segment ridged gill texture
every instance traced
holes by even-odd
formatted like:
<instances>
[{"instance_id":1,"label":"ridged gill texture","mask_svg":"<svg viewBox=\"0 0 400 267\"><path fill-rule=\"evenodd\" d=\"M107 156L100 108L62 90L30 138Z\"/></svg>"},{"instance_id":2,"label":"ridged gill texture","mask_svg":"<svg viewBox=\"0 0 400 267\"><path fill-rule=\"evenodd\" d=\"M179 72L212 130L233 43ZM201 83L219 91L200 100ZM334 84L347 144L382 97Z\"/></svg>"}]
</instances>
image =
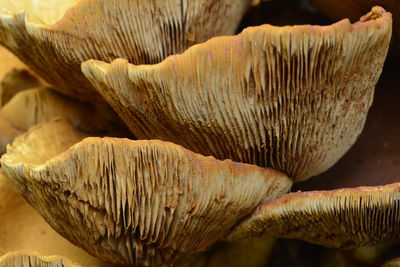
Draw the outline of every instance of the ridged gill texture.
<instances>
[{"instance_id":1,"label":"ridged gill texture","mask_svg":"<svg viewBox=\"0 0 400 267\"><path fill-rule=\"evenodd\" d=\"M344 18L350 18L351 20L355 20L374 6L377 5L381 6L393 14L393 37L391 41L392 43L392 52L396 55L399 60L400 56L400 1L396 0L339 0L335 1L327 0L312 0L314 6L322 13L326 15L330 18L336 20Z\"/></svg>"},{"instance_id":2,"label":"ridged gill texture","mask_svg":"<svg viewBox=\"0 0 400 267\"><path fill-rule=\"evenodd\" d=\"M58 256L43 256L38 254L34 252L19 251L17 252L11 252L4 255L0 257L0 267L79 267L81 266L72 262L68 259L64 257Z\"/></svg>"},{"instance_id":3,"label":"ridged gill texture","mask_svg":"<svg viewBox=\"0 0 400 267\"><path fill-rule=\"evenodd\" d=\"M296 180L304 180L328 169L350 148L362 130L368 110L372 102L375 85L380 75L386 55L391 34L391 15L378 6L353 26L347 19L330 26L298 26L276 27L268 25L248 28L236 36L213 38L205 43L194 46L181 55L171 56L160 64L136 66L128 64L126 60L119 59L110 64L97 61L89 61L83 64L82 70L96 88L120 115L138 139L160 139L180 144L198 153L215 157L266 166L283 171Z\"/></svg>"},{"instance_id":4,"label":"ridged gill texture","mask_svg":"<svg viewBox=\"0 0 400 267\"><path fill-rule=\"evenodd\" d=\"M196 154L178 145L156 140L133 141L126 139L104 138L89 138L69 148L73 144L84 137L67 123L61 120L54 120L32 128L28 133L17 137L1 160L2 166L12 182L30 204L34 206L55 230L92 254L109 262L142 265L158 266L162 263L171 263L181 254L189 254L205 250L225 236L238 221L250 213L260 204L275 198L286 192L291 186L291 180L281 173L273 170L226 160L222 161Z\"/></svg>"},{"instance_id":5,"label":"ridged gill texture","mask_svg":"<svg viewBox=\"0 0 400 267\"><path fill-rule=\"evenodd\" d=\"M65 16L53 24L44 24L23 11L18 13L4 11L0 12L0 43L6 47L15 54L34 71L62 93L84 100L93 101L103 100L96 91L82 74L80 68L81 63L90 59L96 59L110 62L117 58L124 58L136 64L149 64L158 63L171 54L181 53L193 44L205 41L214 36L233 34L251 0L120 0L81 0L66 12ZM0 2L0 8L9 6L10 4ZM58 5L53 0L54 8ZM10 9L15 11L15 6Z\"/></svg>"},{"instance_id":6,"label":"ridged gill texture","mask_svg":"<svg viewBox=\"0 0 400 267\"><path fill-rule=\"evenodd\" d=\"M328 191L315 191L290 193L285 195L257 208L255 212L240 224L230 235L227 239L232 241L247 238L264 236L286 238L295 238L330 247L347 248L352 248L400 241L400 182L383 186L351 188Z\"/></svg>"}]
</instances>

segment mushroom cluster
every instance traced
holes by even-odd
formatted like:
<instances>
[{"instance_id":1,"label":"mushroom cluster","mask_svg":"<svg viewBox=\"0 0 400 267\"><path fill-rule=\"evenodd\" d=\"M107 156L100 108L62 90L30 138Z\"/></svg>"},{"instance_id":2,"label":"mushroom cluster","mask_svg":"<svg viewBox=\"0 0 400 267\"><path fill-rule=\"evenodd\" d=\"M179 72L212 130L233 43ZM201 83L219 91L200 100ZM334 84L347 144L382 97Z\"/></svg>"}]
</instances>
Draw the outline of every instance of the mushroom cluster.
<instances>
[{"instance_id":1,"label":"mushroom cluster","mask_svg":"<svg viewBox=\"0 0 400 267\"><path fill-rule=\"evenodd\" d=\"M389 49L396 53L397 18L393 17L395 38L392 43L392 10L395 17L399 5L388 0L380 2L385 8L354 0L364 13L353 24L347 18L327 26L308 25L274 26L265 23L247 28L245 15L263 7L265 3L253 0L30 0L16 1L0 0L0 61L0 266L116 266L120 264L135 266L265 266L267 255L272 254L275 238L298 239L329 248L351 249L400 241L400 148L398 141L400 126L396 104L400 96L386 80L399 78L387 67L378 85ZM316 8L333 17L347 16L345 4L342 9L331 8L329 1L314 0ZM376 92L378 108L373 105L376 85L383 92ZM287 5L311 8L290 0ZM375 142L383 142L383 147L374 147Z\"/></svg>"}]
</instances>

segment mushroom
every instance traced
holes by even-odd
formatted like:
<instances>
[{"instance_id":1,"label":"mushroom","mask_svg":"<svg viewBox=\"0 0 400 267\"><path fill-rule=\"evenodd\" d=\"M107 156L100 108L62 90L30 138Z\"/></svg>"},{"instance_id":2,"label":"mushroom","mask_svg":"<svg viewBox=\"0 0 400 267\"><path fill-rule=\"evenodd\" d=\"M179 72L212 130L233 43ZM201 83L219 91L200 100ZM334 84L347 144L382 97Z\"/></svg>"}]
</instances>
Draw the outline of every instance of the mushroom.
<instances>
[{"instance_id":1,"label":"mushroom","mask_svg":"<svg viewBox=\"0 0 400 267\"><path fill-rule=\"evenodd\" d=\"M0 88L0 108L12 99L14 95L21 91L41 86L41 82L26 69L18 69L14 68L4 75L4 77L1 81Z\"/></svg>"},{"instance_id":2,"label":"mushroom","mask_svg":"<svg viewBox=\"0 0 400 267\"><path fill-rule=\"evenodd\" d=\"M308 181L297 184L291 189L303 191L287 194L261 206L233 230L227 239L231 241L245 239L253 237L282 237L299 239L329 247L350 248L378 244L387 244L400 241L400 211L400 145L398 141L400 134L400 127L397 104L400 97L400 92L394 85L398 79L398 66L387 66L383 76L377 88L374 105L368 117L366 128L353 148L332 168L325 173Z\"/></svg>"},{"instance_id":3,"label":"mushroom","mask_svg":"<svg viewBox=\"0 0 400 267\"><path fill-rule=\"evenodd\" d=\"M196 154L178 145L157 140L145 140L133 141L128 139L108 138L87 138L80 142L86 135L76 129L64 120L56 119L33 127L26 133L18 136L1 159L2 168L17 189L37 210L55 230L93 255L112 263L158 266L162 263L171 263L179 256L203 251L225 236L238 221L253 211L255 207L288 191L293 182L287 176L274 170L227 160L222 161Z\"/></svg>"},{"instance_id":4,"label":"mushroom","mask_svg":"<svg viewBox=\"0 0 400 267\"><path fill-rule=\"evenodd\" d=\"M6 177L3 171L0 168L0 255L17 250L22 250L35 251L42 254L57 254L65 256L76 262L85 266L111 267L110 265L88 254L82 249L75 246L54 231L48 224L19 194ZM0 266L4 266L4 261L0 261ZM5 266L16 266L14 265L9 265L5 264Z\"/></svg>"},{"instance_id":5,"label":"mushroom","mask_svg":"<svg viewBox=\"0 0 400 267\"><path fill-rule=\"evenodd\" d=\"M106 0L69 0L64 4L60 1L26 1L6 1L1 3L2 7L11 9L0 13L0 43L6 47L15 54L34 71L50 84L63 93L86 101L98 101L102 99L80 71L81 62L91 59L97 59L109 62L119 57L128 59L136 64L151 63L159 62L169 55L182 52L193 44L205 41L213 36L233 34L237 27L243 14L253 0L222 0L218 1L210 0L155 0L125 0L117 2ZM21 10L32 10L40 19L35 18ZM44 9L41 5L49 7Z\"/></svg>"},{"instance_id":6,"label":"mushroom","mask_svg":"<svg viewBox=\"0 0 400 267\"><path fill-rule=\"evenodd\" d=\"M43 267L80 267L80 265L74 263L67 258L58 256L41 256L39 253L20 251L11 252L4 255L0 257L0 265L5 267L9 266L16 267L34 267L38 266Z\"/></svg>"},{"instance_id":7,"label":"mushroom","mask_svg":"<svg viewBox=\"0 0 400 267\"><path fill-rule=\"evenodd\" d=\"M336 1L324 0L312 0L313 5L321 12L330 18L335 20L345 18L350 18L351 20L355 20L364 13L374 6L377 5L381 6L393 14L393 28L392 51L395 56L400 57L400 1L394 0L340 0Z\"/></svg>"},{"instance_id":8,"label":"mushroom","mask_svg":"<svg viewBox=\"0 0 400 267\"><path fill-rule=\"evenodd\" d=\"M28 130L29 127L56 117L62 117L69 120L72 124L86 132L99 135L118 135L124 132L124 127L119 125L119 120L113 111L105 109L100 105L95 105L79 101L63 95L53 90L42 86L31 89L26 89L39 83L35 78L25 71L19 72L12 71L5 79L2 84L2 95L6 97L2 98L5 102L9 97L13 97L0 108L0 155L5 152L6 145L12 142L15 137Z\"/></svg>"},{"instance_id":9,"label":"mushroom","mask_svg":"<svg viewBox=\"0 0 400 267\"><path fill-rule=\"evenodd\" d=\"M203 155L211 155L219 159L228 159L270 167L285 172L296 181L305 180L328 169L353 145L363 128L367 113L372 101L375 86L380 75L387 51L391 34L391 15L379 7L375 7L352 26L347 19L329 26L298 26L276 27L268 25L247 28L238 36L218 37L190 48L182 54L169 57L159 64L135 66L120 58L110 64L93 60L84 63L81 69L100 93L119 114L138 139L159 139L174 142Z\"/></svg>"}]
</instances>

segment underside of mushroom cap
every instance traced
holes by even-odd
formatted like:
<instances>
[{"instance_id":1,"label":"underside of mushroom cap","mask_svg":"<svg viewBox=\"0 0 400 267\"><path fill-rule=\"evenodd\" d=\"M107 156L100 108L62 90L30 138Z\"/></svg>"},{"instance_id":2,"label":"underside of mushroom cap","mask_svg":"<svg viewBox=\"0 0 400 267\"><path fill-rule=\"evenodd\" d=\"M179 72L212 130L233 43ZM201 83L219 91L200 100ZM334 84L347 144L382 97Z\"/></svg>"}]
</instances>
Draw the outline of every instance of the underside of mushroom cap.
<instances>
[{"instance_id":1,"label":"underside of mushroom cap","mask_svg":"<svg viewBox=\"0 0 400 267\"><path fill-rule=\"evenodd\" d=\"M51 25L44 24L23 12L17 13L2 11L0 15L0 42L15 54L33 70L49 83L62 93L88 101L96 101L102 99L80 71L81 62L91 59L103 60L109 62L117 58L124 58L136 64L151 64L160 62L169 55L182 52L192 44L205 41L214 36L233 34L251 0L189 0L185 1L179 0L135 0L131 1L111 0L81 0L66 12L63 18ZM8 7L7 3L0 3L0 7ZM54 4L59 5L56 0Z\"/></svg>"},{"instance_id":2,"label":"underside of mushroom cap","mask_svg":"<svg viewBox=\"0 0 400 267\"><path fill-rule=\"evenodd\" d=\"M110 64L93 60L82 64L82 70L96 88L119 114L134 134L141 139L160 139L180 144L196 152L222 159L230 158L236 161L266 166L286 172L297 181L306 179L328 169L350 148L362 130L368 110L372 102L374 89L381 72L386 55L391 34L391 15L379 7L375 7L361 21L351 25L347 19L330 26L297 26L277 27L266 25L248 28L236 36L218 37L190 48L183 54L169 57L160 64L135 66L120 59Z\"/></svg>"},{"instance_id":3,"label":"underside of mushroom cap","mask_svg":"<svg viewBox=\"0 0 400 267\"><path fill-rule=\"evenodd\" d=\"M110 262L157 266L162 263L171 263L181 254L189 254L205 250L228 233L237 221L253 211L255 207L286 192L291 187L291 180L280 172L251 165L238 163L228 160L222 161L196 154L178 145L162 141L152 140L131 141L127 139L105 138L89 138L69 148L73 144L82 139L82 135L66 122L61 120L56 120L34 127L25 134L16 138L13 144L7 147L8 152L1 159L3 168L19 191L57 231L74 243L84 248L90 253Z\"/></svg>"},{"instance_id":4,"label":"underside of mushroom cap","mask_svg":"<svg viewBox=\"0 0 400 267\"><path fill-rule=\"evenodd\" d=\"M400 240L400 183L389 184L391 185L368 187L348 188L329 191L316 191L289 193L257 208L255 212L235 228L227 239L231 241L245 238L265 236L302 239L309 242L331 247L346 248L352 248L383 243L396 242Z\"/></svg>"},{"instance_id":5,"label":"underside of mushroom cap","mask_svg":"<svg viewBox=\"0 0 400 267\"><path fill-rule=\"evenodd\" d=\"M0 266L5 267L64 267L80 267L80 265L74 263L68 259L64 257L58 256L43 256L35 252L19 251L11 252L4 255L0 257Z\"/></svg>"},{"instance_id":6,"label":"underside of mushroom cap","mask_svg":"<svg viewBox=\"0 0 400 267\"><path fill-rule=\"evenodd\" d=\"M400 57L400 1L396 0L339 0L335 1L327 0L312 0L313 4L319 11L332 19L338 20L344 18L349 18L352 20L356 20L363 14L369 10L374 6L377 5L381 6L393 14L393 34L391 51L398 57Z\"/></svg>"},{"instance_id":7,"label":"underside of mushroom cap","mask_svg":"<svg viewBox=\"0 0 400 267\"><path fill-rule=\"evenodd\" d=\"M67 257L73 261L85 266L108 267L114 267L90 255L82 249L77 247L54 231L40 215L22 198L1 169L0 170L0 255L15 251L34 251L44 255L61 255Z\"/></svg>"}]
</instances>

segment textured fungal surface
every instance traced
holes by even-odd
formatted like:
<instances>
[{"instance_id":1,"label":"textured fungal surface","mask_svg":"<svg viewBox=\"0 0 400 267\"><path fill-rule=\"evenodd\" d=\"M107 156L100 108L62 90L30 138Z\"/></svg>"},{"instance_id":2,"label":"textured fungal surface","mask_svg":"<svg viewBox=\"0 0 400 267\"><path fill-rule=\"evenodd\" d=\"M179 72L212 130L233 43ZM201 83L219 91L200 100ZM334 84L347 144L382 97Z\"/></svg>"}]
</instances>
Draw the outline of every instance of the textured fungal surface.
<instances>
[{"instance_id":1,"label":"textured fungal surface","mask_svg":"<svg viewBox=\"0 0 400 267\"><path fill-rule=\"evenodd\" d=\"M22 195L37 209L53 228L73 242L95 255L109 262L159 266L159 264L173 262L180 253L189 254L205 250L228 233L231 228L242 218L253 211L255 207L286 192L291 187L291 180L281 173L273 170L226 160L222 161L196 154L180 146L167 142L152 140L131 141L127 139L103 138L88 138L79 142L84 137L69 124L61 120L54 120L34 127L24 135L17 137L1 160L3 168Z\"/></svg>"},{"instance_id":2,"label":"textured fungal surface","mask_svg":"<svg viewBox=\"0 0 400 267\"><path fill-rule=\"evenodd\" d=\"M230 235L227 239L234 240L258 236L270 236L301 239L310 242L330 247L349 248L400 241L400 182L388 185L371 187L362 187L347 189L341 189L329 191L315 191L290 193L285 195L257 208L255 212L240 224Z\"/></svg>"},{"instance_id":3,"label":"textured fungal surface","mask_svg":"<svg viewBox=\"0 0 400 267\"><path fill-rule=\"evenodd\" d=\"M112 266L90 255L82 249L74 245L54 231L43 218L39 215L37 211L22 198L1 169L0 170L0 255L14 251L26 250L38 252L43 255L62 255L84 266L108 267ZM13 267L16 265L5 265Z\"/></svg>"},{"instance_id":4,"label":"textured fungal surface","mask_svg":"<svg viewBox=\"0 0 400 267\"><path fill-rule=\"evenodd\" d=\"M22 91L18 93L5 105L0 110L0 154L4 153L6 145L12 142L16 136L28 130L29 127L49 120L56 117L62 117L68 120L75 126L86 132L96 134L112 134L115 127L118 132L118 126L116 121L112 122L112 115L109 116L96 106L78 101L63 95L55 91L45 88L36 88Z\"/></svg>"},{"instance_id":5,"label":"textured fungal surface","mask_svg":"<svg viewBox=\"0 0 400 267\"><path fill-rule=\"evenodd\" d=\"M171 54L180 53L193 44L205 41L211 37L221 35L233 34L251 0L222 0L218 1L208 0L150 0L94 0L66 1L68 5L77 1L61 18L60 13L65 12L65 6L57 7L61 1L41 1L59 11L52 13L50 8L41 14L41 8L37 6L40 1L23 1L15 6L13 3L19 1L2 1L0 3L0 8L7 8L11 10L0 12L0 43L14 53L34 71L61 92L85 100L94 101L102 99L82 74L80 70L80 63L86 60L95 59L110 62L116 58L124 58L136 64L149 64L158 63ZM34 7L39 17L51 24L46 24L41 22L29 15L29 10ZM27 10L27 12L15 12L18 10Z\"/></svg>"},{"instance_id":6,"label":"textured fungal surface","mask_svg":"<svg viewBox=\"0 0 400 267\"><path fill-rule=\"evenodd\" d=\"M353 25L346 19L330 26L311 26L275 27L268 25L248 28L236 36L214 38L203 44L196 45L180 55L172 56L157 65L134 66L121 59L108 64L97 61L87 61L82 67L84 73L103 96L120 115L137 138L144 139L156 138L180 144L196 152L222 159L230 158L236 161L271 167L285 172L296 180L303 180L326 170L344 154L355 141L362 129L373 98L374 87L380 75L391 35L391 15L379 7L375 8Z\"/></svg>"},{"instance_id":7,"label":"textured fungal surface","mask_svg":"<svg viewBox=\"0 0 400 267\"><path fill-rule=\"evenodd\" d=\"M0 257L0 267L79 267L81 266L72 262L68 259L64 257L56 256L42 256L38 254L33 252L28 252L23 251L19 252L11 252L4 255Z\"/></svg>"},{"instance_id":8,"label":"textured fungal surface","mask_svg":"<svg viewBox=\"0 0 400 267\"><path fill-rule=\"evenodd\" d=\"M315 7L320 11L332 19L350 18L352 20L357 20L357 18L366 12L371 8L376 5L381 6L393 14L393 36L392 41L393 43L392 50L397 57L400 57L400 1L396 0L340 0L336 1L324 0L312 0Z\"/></svg>"}]
</instances>

